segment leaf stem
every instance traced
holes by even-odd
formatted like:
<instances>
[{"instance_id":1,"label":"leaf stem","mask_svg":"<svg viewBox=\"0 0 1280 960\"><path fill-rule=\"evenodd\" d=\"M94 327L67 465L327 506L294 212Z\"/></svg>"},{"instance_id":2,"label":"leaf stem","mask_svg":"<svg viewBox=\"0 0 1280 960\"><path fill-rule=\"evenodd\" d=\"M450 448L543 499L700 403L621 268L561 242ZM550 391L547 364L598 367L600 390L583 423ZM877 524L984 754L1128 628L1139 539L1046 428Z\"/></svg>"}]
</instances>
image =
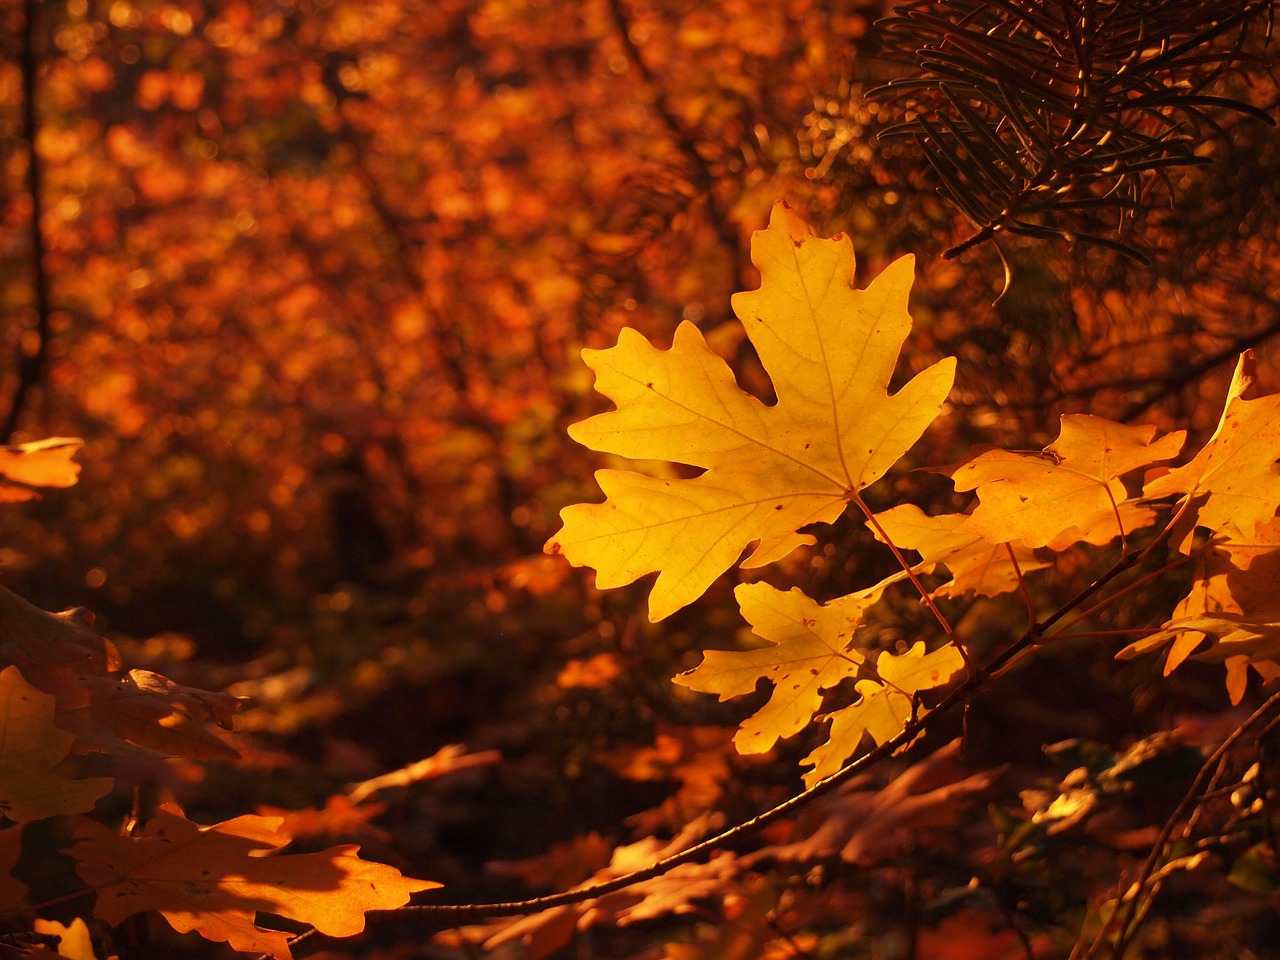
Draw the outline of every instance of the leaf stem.
<instances>
[{"instance_id":1,"label":"leaf stem","mask_svg":"<svg viewBox=\"0 0 1280 960\"><path fill-rule=\"evenodd\" d=\"M852 493L852 499L876 531L880 540L888 546L898 562L920 595L923 603L928 607L950 640L956 647L970 675L975 675L975 667L963 645L959 641L950 624L916 574L911 565L893 542L856 489Z\"/></svg>"},{"instance_id":2,"label":"leaf stem","mask_svg":"<svg viewBox=\"0 0 1280 960\"><path fill-rule=\"evenodd\" d=\"M1004 545L1015 572L1019 586L1019 590L1028 612L1028 630L1034 629L1036 622L1036 616L1034 604L1024 577L1011 544L1006 542Z\"/></svg>"},{"instance_id":3,"label":"leaf stem","mask_svg":"<svg viewBox=\"0 0 1280 960\"><path fill-rule=\"evenodd\" d=\"M1173 569L1193 559L1208 548L1209 544L1207 543L1191 554L1179 556L1158 569L1132 582L1078 614L1062 627L1059 633L1054 634L1055 638L1060 636L1082 620L1103 609L1126 594L1163 575ZM1146 550L1134 561L1134 565L1146 555Z\"/></svg>"}]
</instances>

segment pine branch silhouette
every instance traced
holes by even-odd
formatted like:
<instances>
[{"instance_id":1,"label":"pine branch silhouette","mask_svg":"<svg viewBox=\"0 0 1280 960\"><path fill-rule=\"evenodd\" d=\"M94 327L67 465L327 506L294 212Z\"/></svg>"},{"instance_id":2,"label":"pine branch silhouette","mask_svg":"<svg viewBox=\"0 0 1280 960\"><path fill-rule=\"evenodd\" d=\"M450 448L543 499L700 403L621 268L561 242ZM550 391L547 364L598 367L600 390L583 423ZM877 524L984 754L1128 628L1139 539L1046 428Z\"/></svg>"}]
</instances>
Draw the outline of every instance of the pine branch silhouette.
<instances>
[{"instance_id":1,"label":"pine branch silhouette","mask_svg":"<svg viewBox=\"0 0 1280 960\"><path fill-rule=\"evenodd\" d=\"M1148 258L1126 237L1160 185L1172 191L1168 170L1210 163L1201 146L1224 133L1223 117L1239 114L1275 124L1266 111L1232 96L1230 82L1267 65L1261 55L1270 40L1276 0L917 0L898 7L881 25L887 55L913 59L912 73L867 92L902 118L882 131L881 138L911 138L921 147L939 183L939 189L974 226L975 233L943 254L950 259L1003 233L1102 245L1144 262Z\"/></svg>"}]
</instances>

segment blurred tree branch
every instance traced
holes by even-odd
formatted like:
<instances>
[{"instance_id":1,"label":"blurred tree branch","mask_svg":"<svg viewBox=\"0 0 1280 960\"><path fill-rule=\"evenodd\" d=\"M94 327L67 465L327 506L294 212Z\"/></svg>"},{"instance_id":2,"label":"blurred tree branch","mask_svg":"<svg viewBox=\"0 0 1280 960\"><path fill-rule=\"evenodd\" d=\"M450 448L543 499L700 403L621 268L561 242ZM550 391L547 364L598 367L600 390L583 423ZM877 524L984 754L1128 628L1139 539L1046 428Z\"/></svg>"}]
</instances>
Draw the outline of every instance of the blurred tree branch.
<instances>
[{"instance_id":1,"label":"blurred tree branch","mask_svg":"<svg viewBox=\"0 0 1280 960\"><path fill-rule=\"evenodd\" d=\"M18 344L18 379L3 426L3 437L13 437L17 423L27 404L32 390L40 382L46 363L51 332L49 282L45 267L45 246L41 223L43 214L42 197L42 170L36 146L38 127L36 105L39 59L36 49L36 27L38 0L24 0L24 23L21 41L20 68L22 91L22 138L28 149L26 183L31 202L31 257L34 321L32 331L21 334Z\"/></svg>"}]
</instances>

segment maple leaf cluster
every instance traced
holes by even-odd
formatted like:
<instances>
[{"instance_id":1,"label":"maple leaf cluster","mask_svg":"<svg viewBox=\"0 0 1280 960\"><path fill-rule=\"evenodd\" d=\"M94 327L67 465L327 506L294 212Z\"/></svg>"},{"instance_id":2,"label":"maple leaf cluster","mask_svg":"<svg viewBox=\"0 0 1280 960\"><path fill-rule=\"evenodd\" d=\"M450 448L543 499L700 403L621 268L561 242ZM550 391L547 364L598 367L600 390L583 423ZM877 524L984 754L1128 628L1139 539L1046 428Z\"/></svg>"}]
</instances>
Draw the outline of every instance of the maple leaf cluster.
<instances>
[{"instance_id":1,"label":"maple leaf cluster","mask_svg":"<svg viewBox=\"0 0 1280 960\"><path fill-rule=\"evenodd\" d=\"M912 276L910 257L892 264L863 290L855 289L853 248L845 235L819 240L784 202L751 243L760 289L735 295L733 305L778 397L771 407L745 392L692 325L682 323L669 350L660 350L627 330L613 349L583 352L600 392L617 407L570 428L571 437L598 451L698 468L694 477L652 476L614 468L596 473L605 502L570 506L546 550L595 569L598 588L617 587L657 571L649 602L650 619L661 620L697 598L754 543L740 567L757 569L813 542L812 525L833 522L852 504L901 563L901 571L861 591L820 603L794 588L784 592L761 581L735 589L741 613L765 645L748 650L713 651L675 682L726 699L752 694L762 678L772 687L769 700L741 725L735 742L741 753L761 753L820 719L829 721L826 737L805 760L810 785L835 773L867 743L888 744L928 710L921 696L976 668L971 655L936 605L942 599L1026 590L1026 577L1050 566L1052 555L1076 544L1127 546L1157 527L1200 565L1195 582L1170 621L1120 652L1126 658L1174 642L1165 670L1171 670L1209 635L1217 640L1197 656L1226 660L1231 699L1241 699L1248 666L1270 679L1280 675L1280 630L1274 577L1280 498L1280 396L1244 399L1252 379L1252 353L1242 354L1218 431L1189 463L1171 470L1157 466L1178 457L1186 435L1079 414L1063 415L1059 437L1040 452L990 450L945 470L958 492L974 492L977 503L966 513L927 515L910 503L873 513L860 494L898 462L941 412L952 383L954 361L940 360L891 394L886 392L911 325L906 303ZM909 582L937 616L941 637L882 652L861 627L888 590ZM927 589L920 578L946 567L951 577ZM847 680L853 695L833 703L833 691Z\"/></svg>"}]
</instances>

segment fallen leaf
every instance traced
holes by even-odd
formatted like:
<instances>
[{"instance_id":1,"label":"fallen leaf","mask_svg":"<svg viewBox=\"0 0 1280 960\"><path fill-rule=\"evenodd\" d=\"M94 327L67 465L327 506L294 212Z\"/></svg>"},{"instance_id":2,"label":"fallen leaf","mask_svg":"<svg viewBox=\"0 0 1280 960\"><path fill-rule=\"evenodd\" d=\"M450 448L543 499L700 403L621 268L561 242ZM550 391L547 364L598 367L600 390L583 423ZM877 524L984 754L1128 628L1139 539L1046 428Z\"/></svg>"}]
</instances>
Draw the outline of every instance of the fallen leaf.
<instances>
[{"instance_id":1,"label":"fallen leaf","mask_svg":"<svg viewBox=\"0 0 1280 960\"><path fill-rule=\"evenodd\" d=\"M74 737L54 724L55 700L28 683L16 666L7 666L0 674L0 811L11 820L21 822L91 810L99 799L111 790L114 780L108 777L73 780L52 771L69 754Z\"/></svg>"}]
</instances>

